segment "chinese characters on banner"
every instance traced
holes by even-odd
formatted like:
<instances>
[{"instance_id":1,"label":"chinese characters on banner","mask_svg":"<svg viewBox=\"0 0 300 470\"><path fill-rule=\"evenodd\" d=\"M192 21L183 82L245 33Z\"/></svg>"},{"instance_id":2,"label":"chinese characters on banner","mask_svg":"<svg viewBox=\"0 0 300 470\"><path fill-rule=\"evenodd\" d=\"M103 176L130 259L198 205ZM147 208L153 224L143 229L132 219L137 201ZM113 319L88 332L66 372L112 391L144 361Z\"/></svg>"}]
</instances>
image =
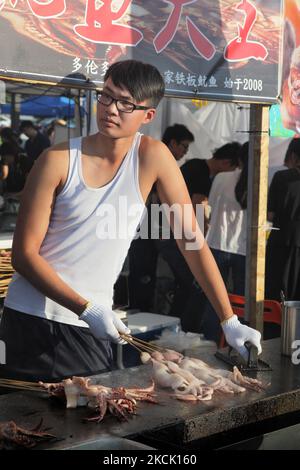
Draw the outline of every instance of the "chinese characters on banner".
<instances>
[{"instance_id":1,"label":"chinese characters on banner","mask_svg":"<svg viewBox=\"0 0 300 470\"><path fill-rule=\"evenodd\" d=\"M82 81L83 87L86 77L97 85L102 83L106 70L113 61L131 58L150 62L157 66L165 79L167 94L179 96L198 96L202 98L274 102L278 95L279 58L282 18L282 0L218 0L158 0L146 2L142 0L79 0L72 2L65 0L0 0L0 31L3 45L11 38L9 51L1 47L0 75L15 75L56 82L65 79Z\"/></svg>"}]
</instances>

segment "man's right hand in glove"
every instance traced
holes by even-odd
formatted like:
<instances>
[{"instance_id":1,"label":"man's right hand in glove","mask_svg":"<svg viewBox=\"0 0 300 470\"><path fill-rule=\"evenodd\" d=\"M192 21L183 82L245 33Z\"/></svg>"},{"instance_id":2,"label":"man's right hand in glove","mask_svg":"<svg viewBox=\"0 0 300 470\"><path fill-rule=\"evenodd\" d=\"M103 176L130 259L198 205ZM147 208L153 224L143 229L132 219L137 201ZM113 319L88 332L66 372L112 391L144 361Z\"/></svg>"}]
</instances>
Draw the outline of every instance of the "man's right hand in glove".
<instances>
[{"instance_id":1,"label":"man's right hand in glove","mask_svg":"<svg viewBox=\"0 0 300 470\"><path fill-rule=\"evenodd\" d=\"M245 346L245 342L249 342L256 346L258 350L258 354L262 353L261 342L261 333L258 331L243 324L241 324L237 316L238 315L232 315L229 319L222 322L221 324L225 337L227 343L231 346L247 361L248 355L247 350Z\"/></svg>"},{"instance_id":2,"label":"man's right hand in glove","mask_svg":"<svg viewBox=\"0 0 300 470\"><path fill-rule=\"evenodd\" d=\"M130 334L130 331L122 321L120 320L112 309L102 305L89 303L83 312L79 317L79 319L87 323L93 336L98 339L111 341L112 342L122 344L127 343L120 337L120 333Z\"/></svg>"}]
</instances>

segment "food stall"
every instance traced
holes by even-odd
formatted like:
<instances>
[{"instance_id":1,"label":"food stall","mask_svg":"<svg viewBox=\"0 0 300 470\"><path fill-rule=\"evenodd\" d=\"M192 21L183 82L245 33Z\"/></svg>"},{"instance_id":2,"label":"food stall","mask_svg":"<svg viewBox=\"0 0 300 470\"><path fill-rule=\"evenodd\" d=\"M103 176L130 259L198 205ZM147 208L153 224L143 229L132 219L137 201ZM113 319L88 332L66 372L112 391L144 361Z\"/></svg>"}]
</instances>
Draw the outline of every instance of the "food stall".
<instances>
[{"instance_id":1,"label":"food stall","mask_svg":"<svg viewBox=\"0 0 300 470\"><path fill-rule=\"evenodd\" d=\"M151 2L123 1L118 10L112 8L111 1L105 1L96 10L94 2L88 0L66 5L61 0L44 3L29 0L20 5L16 1L2 7L0 19L1 31L6 39L12 35L14 51L2 48L0 76L6 80L48 84L49 88L60 85L88 89L101 88L107 66L116 60L129 58L142 59L157 65L165 79L167 96L199 99L222 100L251 103L250 153L249 230L248 298L251 303L251 324L260 328L262 324L262 303L263 299L266 198L265 184L268 152L268 130L267 113L269 104L277 102L280 90L279 78L282 23L282 0L256 2L225 0L218 2L195 2L171 1L171 9L166 10L164 2L158 7ZM138 414L121 423L114 417L106 417L101 423L83 422L87 412L85 408L68 409L55 403L45 393L29 390L0 395L0 421L15 421L20 427L33 428L42 417L44 426L55 436L54 442L42 445L48 449L68 449L90 445L94 448L101 440L112 441L114 437L125 438L157 448L181 449L220 448L251 437L261 438L263 434L287 429L299 421L300 389L300 377L296 365L280 353L279 340L271 340L263 344L264 359L271 364L272 370L268 372L258 372L258 376L266 385L265 390L258 392L247 390L239 395L215 395L210 401L190 403L176 400L168 391L157 389L158 404L139 403ZM104 385L119 387L148 386L153 372L148 364L98 375L92 379ZM201 347L201 358L214 367L226 368L210 351L206 355ZM31 47L24 46L29 39Z\"/></svg>"}]
</instances>

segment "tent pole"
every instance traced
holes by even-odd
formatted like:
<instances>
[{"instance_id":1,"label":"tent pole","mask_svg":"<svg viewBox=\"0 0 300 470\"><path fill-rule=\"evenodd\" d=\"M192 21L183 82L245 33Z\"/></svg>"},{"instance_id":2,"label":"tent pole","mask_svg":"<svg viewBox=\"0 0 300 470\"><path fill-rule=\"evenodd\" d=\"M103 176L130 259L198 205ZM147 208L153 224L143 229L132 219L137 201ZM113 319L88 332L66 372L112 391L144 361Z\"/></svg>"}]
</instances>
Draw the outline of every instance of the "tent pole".
<instances>
[{"instance_id":1,"label":"tent pole","mask_svg":"<svg viewBox=\"0 0 300 470\"><path fill-rule=\"evenodd\" d=\"M269 136L269 106L260 104L251 104L250 109L250 138L248 168L248 190L247 213L247 247L246 270L246 319L251 322L249 324L263 333L264 286L265 280L266 225L268 181Z\"/></svg>"}]
</instances>

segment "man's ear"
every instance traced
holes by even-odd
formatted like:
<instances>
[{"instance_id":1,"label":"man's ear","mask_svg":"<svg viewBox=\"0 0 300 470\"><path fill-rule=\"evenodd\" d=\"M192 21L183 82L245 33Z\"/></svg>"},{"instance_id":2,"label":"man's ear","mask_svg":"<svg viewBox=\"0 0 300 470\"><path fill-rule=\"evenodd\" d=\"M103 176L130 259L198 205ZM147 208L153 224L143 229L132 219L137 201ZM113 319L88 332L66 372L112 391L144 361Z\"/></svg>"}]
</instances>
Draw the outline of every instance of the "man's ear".
<instances>
[{"instance_id":1,"label":"man's ear","mask_svg":"<svg viewBox=\"0 0 300 470\"><path fill-rule=\"evenodd\" d=\"M156 114L156 109L154 108L150 108L145 114L143 122L143 124L147 124L151 122L154 118Z\"/></svg>"}]
</instances>

